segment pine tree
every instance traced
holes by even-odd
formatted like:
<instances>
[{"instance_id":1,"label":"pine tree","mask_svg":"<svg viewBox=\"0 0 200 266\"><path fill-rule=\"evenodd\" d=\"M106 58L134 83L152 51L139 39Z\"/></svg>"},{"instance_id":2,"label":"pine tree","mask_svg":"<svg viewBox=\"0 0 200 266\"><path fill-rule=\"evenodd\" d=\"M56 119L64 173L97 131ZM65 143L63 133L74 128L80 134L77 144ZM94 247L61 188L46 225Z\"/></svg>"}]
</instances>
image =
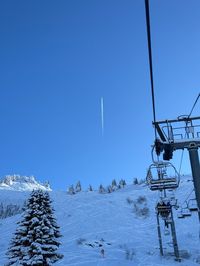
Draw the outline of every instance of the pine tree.
<instances>
[{"instance_id":1,"label":"pine tree","mask_svg":"<svg viewBox=\"0 0 200 266\"><path fill-rule=\"evenodd\" d=\"M123 188L123 181L122 178L119 182L118 188L121 188L119 189Z\"/></svg>"},{"instance_id":2,"label":"pine tree","mask_svg":"<svg viewBox=\"0 0 200 266\"><path fill-rule=\"evenodd\" d=\"M135 185L139 184L138 183L138 179L136 178L134 178L133 183Z\"/></svg>"},{"instance_id":3,"label":"pine tree","mask_svg":"<svg viewBox=\"0 0 200 266\"><path fill-rule=\"evenodd\" d=\"M82 190L80 181L78 181L76 185L75 191L78 192L80 192Z\"/></svg>"},{"instance_id":4,"label":"pine tree","mask_svg":"<svg viewBox=\"0 0 200 266\"><path fill-rule=\"evenodd\" d=\"M110 193L114 192L113 191L112 186L109 185L107 188L107 192Z\"/></svg>"},{"instance_id":5,"label":"pine tree","mask_svg":"<svg viewBox=\"0 0 200 266\"><path fill-rule=\"evenodd\" d=\"M61 236L59 231L59 227L56 222L56 220L53 215L54 211L51 206L51 201L48 193L41 190L37 190L32 192L30 197L27 203L27 208L25 211L13 238L7 254L9 259L8 266L13 265L19 265L28 266L32 265L39 266L49 266L63 257L63 256L56 252L60 244L60 243L57 239Z\"/></svg>"},{"instance_id":6,"label":"pine tree","mask_svg":"<svg viewBox=\"0 0 200 266\"><path fill-rule=\"evenodd\" d=\"M115 179L112 180L112 186L111 184L112 188L113 191L117 189L118 188L117 183Z\"/></svg>"},{"instance_id":7,"label":"pine tree","mask_svg":"<svg viewBox=\"0 0 200 266\"><path fill-rule=\"evenodd\" d=\"M112 181L112 186L117 186L116 180L114 178Z\"/></svg>"},{"instance_id":8,"label":"pine tree","mask_svg":"<svg viewBox=\"0 0 200 266\"><path fill-rule=\"evenodd\" d=\"M92 191L93 191L93 189L91 185L89 185L89 189L87 190Z\"/></svg>"},{"instance_id":9,"label":"pine tree","mask_svg":"<svg viewBox=\"0 0 200 266\"><path fill-rule=\"evenodd\" d=\"M102 186L102 183L99 187L99 193L101 193L101 194L106 192L105 188Z\"/></svg>"},{"instance_id":10,"label":"pine tree","mask_svg":"<svg viewBox=\"0 0 200 266\"><path fill-rule=\"evenodd\" d=\"M124 188L125 184L126 186L126 181L123 179L121 179L119 183L118 189L119 188Z\"/></svg>"},{"instance_id":11,"label":"pine tree","mask_svg":"<svg viewBox=\"0 0 200 266\"><path fill-rule=\"evenodd\" d=\"M75 194L74 186L72 184L68 189L68 194L73 195Z\"/></svg>"}]
</instances>

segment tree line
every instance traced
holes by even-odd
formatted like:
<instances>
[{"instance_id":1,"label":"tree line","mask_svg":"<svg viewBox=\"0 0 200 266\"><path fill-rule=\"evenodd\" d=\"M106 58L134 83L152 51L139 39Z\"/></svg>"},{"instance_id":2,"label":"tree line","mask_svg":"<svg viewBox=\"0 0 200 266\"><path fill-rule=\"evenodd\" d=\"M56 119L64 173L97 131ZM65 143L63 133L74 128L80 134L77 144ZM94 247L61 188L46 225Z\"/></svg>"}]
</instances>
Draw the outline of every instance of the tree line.
<instances>
[{"instance_id":1,"label":"tree line","mask_svg":"<svg viewBox=\"0 0 200 266\"><path fill-rule=\"evenodd\" d=\"M111 193L119 189L121 189L125 187L126 186L126 182L125 179L121 179L118 183L116 180L117 179L113 179L110 185L106 186L103 186L101 183L98 188L98 192L102 194L105 193ZM82 191L82 188L81 183L79 180L76 185L70 185L67 190L67 193L71 195L73 195ZM143 179L138 180L138 178L134 178L132 184L137 185L139 185L145 183L145 180ZM92 186L93 185L89 185L87 191L94 191L94 190Z\"/></svg>"}]
</instances>

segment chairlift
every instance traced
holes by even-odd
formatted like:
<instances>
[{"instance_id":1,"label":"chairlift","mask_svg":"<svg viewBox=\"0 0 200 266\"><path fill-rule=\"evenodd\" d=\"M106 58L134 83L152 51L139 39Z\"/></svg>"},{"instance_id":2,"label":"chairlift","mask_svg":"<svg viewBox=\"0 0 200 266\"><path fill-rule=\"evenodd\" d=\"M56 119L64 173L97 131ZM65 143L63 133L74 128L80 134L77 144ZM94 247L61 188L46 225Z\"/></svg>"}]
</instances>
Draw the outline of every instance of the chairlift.
<instances>
[{"instance_id":1,"label":"chairlift","mask_svg":"<svg viewBox=\"0 0 200 266\"><path fill-rule=\"evenodd\" d=\"M198 207L197 204L196 199L190 199L188 202L188 208L191 212L196 211L198 211Z\"/></svg>"},{"instance_id":2,"label":"chairlift","mask_svg":"<svg viewBox=\"0 0 200 266\"><path fill-rule=\"evenodd\" d=\"M172 205L171 207L170 202L165 203L164 201L160 201L162 202L158 202L156 208L156 209L158 213L159 214L160 214L162 218L167 219L169 216L171 212L171 209Z\"/></svg>"},{"instance_id":3,"label":"chairlift","mask_svg":"<svg viewBox=\"0 0 200 266\"><path fill-rule=\"evenodd\" d=\"M189 209L187 208L182 208L180 212L178 213L178 217L179 219L182 218L190 217L192 215Z\"/></svg>"},{"instance_id":4,"label":"chairlift","mask_svg":"<svg viewBox=\"0 0 200 266\"><path fill-rule=\"evenodd\" d=\"M165 189L175 189L179 186L180 176L175 167L169 162L158 161L150 165L150 166L147 172L147 176L146 179L149 186L152 191L159 190L161 191ZM170 172L170 175L168 175L168 172Z\"/></svg>"},{"instance_id":5,"label":"chairlift","mask_svg":"<svg viewBox=\"0 0 200 266\"><path fill-rule=\"evenodd\" d=\"M189 209L188 208L184 208L182 211L183 216L186 217L190 217L191 215L191 213Z\"/></svg>"},{"instance_id":6,"label":"chairlift","mask_svg":"<svg viewBox=\"0 0 200 266\"><path fill-rule=\"evenodd\" d=\"M185 218L181 211L177 214L177 216L180 220L181 219Z\"/></svg>"}]
</instances>

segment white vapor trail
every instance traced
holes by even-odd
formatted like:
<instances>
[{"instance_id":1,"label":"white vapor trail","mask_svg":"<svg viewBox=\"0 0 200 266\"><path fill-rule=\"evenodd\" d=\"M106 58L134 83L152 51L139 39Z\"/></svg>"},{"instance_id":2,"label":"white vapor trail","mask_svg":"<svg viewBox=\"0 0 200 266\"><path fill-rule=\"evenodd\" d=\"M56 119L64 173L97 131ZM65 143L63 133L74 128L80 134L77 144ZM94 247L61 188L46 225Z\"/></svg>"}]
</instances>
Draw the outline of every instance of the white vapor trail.
<instances>
[{"instance_id":1,"label":"white vapor trail","mask_svg":"<svg viewBox=\"0 0 200 266\"><path fill-rule=\"evenodd\" d=\"M104 134L104 101L102 96L101 99L101 123L102 133L102 137Z\"/></svg>"}]
</instances>

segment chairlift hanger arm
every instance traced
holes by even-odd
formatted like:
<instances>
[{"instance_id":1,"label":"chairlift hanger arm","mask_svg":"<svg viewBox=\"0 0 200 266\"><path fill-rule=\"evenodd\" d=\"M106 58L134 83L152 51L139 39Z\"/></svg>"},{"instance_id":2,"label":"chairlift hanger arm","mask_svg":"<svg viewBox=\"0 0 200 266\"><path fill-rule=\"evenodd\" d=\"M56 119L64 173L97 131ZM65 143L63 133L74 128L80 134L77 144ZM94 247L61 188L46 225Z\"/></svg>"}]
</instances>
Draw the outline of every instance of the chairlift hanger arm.
<instances>
[{"instance_id":1,"label":"chairlift hanger arm","mask_svg":"<svg viewBox=\"0 0 200 266\"><path fill-rule=\"evenodd\" d=\"M153 123L158 134L163 142L167 141L158 123L156 122L154 123Z\"/></svg>"}]
</instances>

